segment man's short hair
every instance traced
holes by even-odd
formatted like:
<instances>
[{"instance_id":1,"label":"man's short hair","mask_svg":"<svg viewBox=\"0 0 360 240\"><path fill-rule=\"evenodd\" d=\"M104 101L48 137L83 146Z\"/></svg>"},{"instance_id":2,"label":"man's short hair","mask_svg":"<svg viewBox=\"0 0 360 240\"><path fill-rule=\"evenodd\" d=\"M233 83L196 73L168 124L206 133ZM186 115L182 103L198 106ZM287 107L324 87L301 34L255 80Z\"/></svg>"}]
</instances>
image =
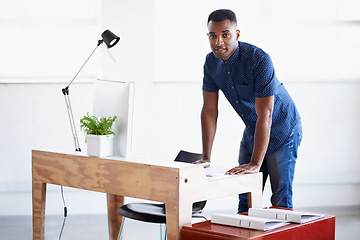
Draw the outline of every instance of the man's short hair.
<instances>
[{"instance_id":1,"label":"man's short hair","mask_svg":"<svg viewBox=\"0 0 360 240\"><path fill-rule=\"evenodd\" d=\"M208 24L210 21L217 22L221 22L227 20L227 19L231 21L230 22L237 24L237 21L236 16L234 12L228 9L220 9L215 11L214 11L209 15L208 20Z\"/></svg>"}]
</instances>

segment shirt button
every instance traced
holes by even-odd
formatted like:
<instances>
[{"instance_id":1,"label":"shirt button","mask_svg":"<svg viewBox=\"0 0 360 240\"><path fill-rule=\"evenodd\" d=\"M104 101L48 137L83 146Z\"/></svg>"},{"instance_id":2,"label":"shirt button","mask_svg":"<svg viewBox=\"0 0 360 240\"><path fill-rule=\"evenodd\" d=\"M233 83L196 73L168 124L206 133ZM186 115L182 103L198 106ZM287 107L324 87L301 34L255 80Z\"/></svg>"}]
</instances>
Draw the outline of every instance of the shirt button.
<instances>
[{"instance_id":1,"label":"shirt button","mask_svg":"<svg viewBox=\"0 0 360 240\"><path fill-rule=\"evenodd\" d=\"M242 118L244 115L245 114L241 114Z\"/></svg>"},{"instance_id":2,"label":"shirt button","mask_svg":"<svg viewBox=\"0 0 360 240\"><path fill-rule=\"evenodd\" d=\"M233 85L231 88L234 89Z\"/></svg>"},{"instance_id":3,"label":"shirt button","mask_svg":"<svg viewBox=\"0 0 360 240\"><path fill-rule=\"evenodd\" d=\"M230 71L227 73L230 74Z\"/></svg>"},{"instance_id":4,"label":"shirt button","mask_svg":"<svg viewBox=\"0 0 360 240\"><path fill-rule=\"evenodd\" d=\"M236 103L239 103L237 100Z\"/></svg>"},{"instance_id":5,"label":"shirt button","mask_svg":"<svg viewBox=\"0 0 360 240\"><path fill-rule=\"evenodd\" d=\"M246 126L249 128L250 128L250 126Z\"/></svg>"}]
</instances>

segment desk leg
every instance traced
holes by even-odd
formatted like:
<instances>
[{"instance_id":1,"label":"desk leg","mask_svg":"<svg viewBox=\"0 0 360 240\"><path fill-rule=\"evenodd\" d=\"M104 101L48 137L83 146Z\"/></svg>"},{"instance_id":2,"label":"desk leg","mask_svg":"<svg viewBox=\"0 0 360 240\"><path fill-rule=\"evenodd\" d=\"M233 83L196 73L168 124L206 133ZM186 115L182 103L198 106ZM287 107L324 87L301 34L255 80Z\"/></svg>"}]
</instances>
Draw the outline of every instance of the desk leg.
<instances>
[{"instance_id":1,"label":"desk leg","mask_svg":"<svg viewBox=\"0 0 360 240\"><path fill-rule=\"evenodd\" d=\"M46 183L34 183L33 181L32 188L32 193L33 215L33 240L44 240L44 235L45 217L45 213L46 191Z\"/></svg>"},{"instance_id":2,"label":"desk leg","mask_svg":"<svg viewBox=\"0 0 360 240\"><path fill-rule=\"evenodd\" d=\"M180 230L183 225L192 223L191 222L192 214L192 203L185 203L187 204L177 205L175 204L177 203L170 204L172 203L165 203L166 213L166 218L167 236L167 240L180 240Z\"/></svg>"},{"instance_id":3,"label":"desk leg","mask_svg":"<svg viewBox=\"0 0 360 240\"><path fill-rule=\"evenodd\" d=\"M124 197L119 195L107 194L107 198L108 218L108 222L109 234L110 240L116 240L118 236L119 231L122 221L122 217L118 214L116 212L120 206L124 205Z\"/></svg>"},{"instance_id":4,"label":"desk leg","mask_svg":"<svg viewBox=\"0 0 360 240\"><path fill-rule=\"evenodd\" d=\"M262 192L260 191L252 191L254 192L249 192L247 193L248 201L248 208L262 208Z\"/></svg>"}]
</instances>

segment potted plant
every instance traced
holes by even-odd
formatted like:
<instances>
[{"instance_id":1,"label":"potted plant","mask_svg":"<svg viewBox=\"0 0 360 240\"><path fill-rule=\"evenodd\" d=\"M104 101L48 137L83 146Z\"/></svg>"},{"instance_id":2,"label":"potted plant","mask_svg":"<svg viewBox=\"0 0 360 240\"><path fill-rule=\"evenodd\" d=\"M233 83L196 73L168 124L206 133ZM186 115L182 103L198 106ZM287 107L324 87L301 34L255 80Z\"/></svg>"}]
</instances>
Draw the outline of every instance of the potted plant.
<instances>
[{"instance_id":1,"label":"potted plant","mask_svg":"<svg viewBox=\"0 0 360 240\"><path fill-rule=\"evenodd\" d=\"M85 142L87 143L87 154L90 156L100 157L107 156L111 156L113 153L113 140L115 133L111 129L113 124L117 118L117 116L111 117L105 118L107 117L101 117L99 118L95 116L90 116L88 112L80 121L80 128L85 132L86 136Z\"/></svg>"}]
</instances>

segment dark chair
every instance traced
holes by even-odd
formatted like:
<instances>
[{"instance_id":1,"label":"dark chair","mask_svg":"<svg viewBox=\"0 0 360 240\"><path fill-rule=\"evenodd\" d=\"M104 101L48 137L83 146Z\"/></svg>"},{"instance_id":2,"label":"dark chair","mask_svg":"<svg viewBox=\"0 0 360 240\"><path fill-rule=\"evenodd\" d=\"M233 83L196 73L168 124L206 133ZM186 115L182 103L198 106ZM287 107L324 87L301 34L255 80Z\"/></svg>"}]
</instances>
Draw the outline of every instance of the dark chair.
<instances>
[{"instance_id":1,"label":"dark chair","mask_svg":"<svg viewBox=\"0 0 360 240\"><path fill-rule=\"evenodd\" d=\"M123 221L119 233L118 240L120 240L122 235L125 219L125 218L129 218L135 220L152 223L160 223L160 232L161 240L163 236L162 229L163 223L165 226L165 240L166 238L166 225L165 203L130 203L122 206L116 212L123 217ZM202 154L192 153L181 150L178 154L174 161L191 163L198 160L202 159ZM206 217L200 214L205 206L207 200L193 203L192 217L197 218L203 218L207 221Z\"/></svg>"}]
</instances>

